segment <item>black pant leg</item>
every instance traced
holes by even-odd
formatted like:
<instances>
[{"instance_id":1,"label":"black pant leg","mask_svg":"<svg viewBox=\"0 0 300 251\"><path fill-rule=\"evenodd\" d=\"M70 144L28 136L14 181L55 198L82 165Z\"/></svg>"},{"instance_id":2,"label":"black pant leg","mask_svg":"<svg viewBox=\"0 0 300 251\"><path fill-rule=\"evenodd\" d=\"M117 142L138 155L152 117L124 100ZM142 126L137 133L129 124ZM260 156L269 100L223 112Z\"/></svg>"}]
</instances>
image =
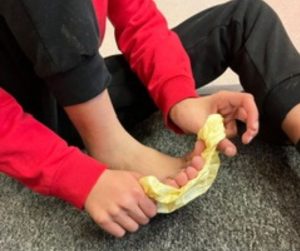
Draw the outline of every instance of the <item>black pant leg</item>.
<instances>
[{"instance_id":1,"label":"black pant leg","mask_svg":"<svg viewBox=\"0 0 300 251\"><path fill-rule=\"evenodd\" d=\"M249 44L255 49L257 44L254 38L261 35L259 46L266 45L266 38L259 28L260 26L264 27L264 19L269 18L283 31L279 33L277 44L284 44L285 52L289 52L287 58L290 63L294 61L295 69L297 69L297 57L299 60L299 54L295 54L294 49L286 35L277 17L263 2L256 0L240 0L238 1L232 1L226 4L211 8L194 16L174 29L178 34L191 59L195 79L198 87L208 83L223 73L228 66L232 67L240 76L242 84L247 91L253 93L260 108L261 115L264 111L263 106L264 95L279 81L269 82L266 84L264 78L268 79L269 73L274 73L273 66L265 67L266 71L266 76L257 70L256 66L260 63L264 66L259 57L257 65L250 60L247 51L248 45L248 41L255 41ZM126 128L130 128L157 110L146 90L135 75L130 69L127 63L122 56L115 56L104 59L112 76L112 81L108 88L114 106L121 121ZM21 59L14 60L20 65L19 69L27 67L22 60L27 61L23 58L22 51L8 49L21 56ZM70 122L67 119L68 126L59 126L57 130L62 135L70 133L69 126ZM26 81L29 84L40 80L34 76L34 82L31 76L21 80L22 87ZM64 113L58 109L58 115L55 115L56 109L52 109L55 116L59 118L59 125L62 117L66 117ZM41 104L40 100L40 96L31 93L30 103L32 100L32 96L37 96L38 101L35 104ZM15 70L14 65L12 65L13 70L8 74L20 76ZM268 61L272 63L272 55L266 54ZM287 75L290 77L296 75L289 72L279 76ZM264 50L257 48L258 52L253 55L260 54ZM2 68L6 72L10 72L7 66ZM50 96L50 106L54 105ZM0 79L4 84L6 79ZM21 102L21 104L26 106L26 102ZM1 65L5 65L4 59ZM29 67L33 67L29 63ZM45 109L49 112L49 108ZM42 112L42 116L46 113Z\"/></svg>"},{"instance_id":2,"label":"black pant leg","mask_svg":"<svg viewBox=\"0 0 300 251\"><path fill-rule=\"evenodd\" d=\"M56 100L49 90L47 85L44 80L37 76L32 63L24 53L13 35L7 25L5 19L0 16L0 87L3 88L16 98L25 111L33 115L34 117L66 140L69 144L83 147L83 143L77 131L62 108L58 104ZM145 88L131 70L128 64L122 55L108 57L105 61L112 75L112 80L108 88L114 106L121 122L128 130L157 110Z\"/></svg>"},{"instance_id":3,"label":"black pant leg","mask_svg":"<svg viewBox=\"0 0 300 251\"><path fill-rule=\"evenodd\" d=\"M38 120L65 139L70 144L82 147L83 145L79 135L63 110L57 103L55 99L49 90L47 84L42 79L37 76L34 70L33 65L23 52L7 25L4 18L0 17L0 87L3 88L16 98L25 111L33 115Z\"/></svg>"},{"instance_id":4,"label":"black pant leg","mask_svg":"<svg viewBox=\"0 0 300 251\"><path fill-rule=\"evenodd\" d=\"M122 55L117 55L105 58L105 62L108 69L111 75L111 81L108 87L108 91L113 105L119 119L123 126L127 129L131 129L138 123L142 121L148 117L158 109L154 103L145 87L141 82L136 75L130 68L129 64Z\"/></svg>"},{"instance_id":5,"label":"black pant leg","mask_svg":"<svg viewBox=\"0 0 300 251\"><path fill-rule=\"evenodd\" d=\"M206 10L190 18L174 29L179 36L190 58L197 87L207 84L222 74L229 65L239 76L243 88L254 96L260 112L263 128L268 134L275 134L280 141L284 136L280 126L287 112L300 101L300 59L299 54L291 42L279 18L269 6L260 0L235 0Z\"/></svg>"},{"instance_id":6,"label":"black pant leg","mask_svg":"<svg viewBox=\"0 0 300 251\"><path fill-rule=\"evenodd\" d=\"M289 39L278 17L270 7L260 0L235 0L206 10L190 18L178 26L174 28L190 58L194 76L198 87L207 84L222 74L230 66L239 76L244 89L255 97L261 116L262 131L269 141L274 139L276 143L287 139L279 126L289 109L299 102L299 82L295 81L299 72L299 55ZM108 87L115 108L121 120L125 126L130 127L150 115L156 108L145 89L122 56L114 56L105 60L112 77L111 86ZM280 86L285 86L286 93L279 98L281 102L277 103L278 97L271 99L269 96L280 95L283 91L274 91ZM284 56L286 60L282 63ZM293 87L293 91L288 91Z\"/></svg>"}]
</instances>

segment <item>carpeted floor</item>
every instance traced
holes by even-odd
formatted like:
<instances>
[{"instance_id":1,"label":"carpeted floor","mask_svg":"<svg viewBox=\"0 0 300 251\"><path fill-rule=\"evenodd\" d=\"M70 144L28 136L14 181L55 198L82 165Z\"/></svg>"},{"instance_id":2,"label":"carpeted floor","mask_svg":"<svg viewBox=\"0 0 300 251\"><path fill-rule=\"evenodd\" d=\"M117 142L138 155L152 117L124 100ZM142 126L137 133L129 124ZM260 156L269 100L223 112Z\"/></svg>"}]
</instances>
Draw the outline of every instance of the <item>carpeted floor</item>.
<instances>
[{"instance_id":1,"label":"carpeted floor","mask_svg":"<svg viewBox=\"0 0 300 251\"><path fill-rule=\"evenodd\" d=\"M56 199L43 197L33 193L18 183L0 174L0 251L15 250L38 251L104 250L143 250L147 251L170 250L215 250L244 251L251 250L274 251L300 251L300 155L291 147L270 146L258 140L254 141L250 146L243 146L236 140L239 147L239 155L232 159L222 157L222 164L216 181L213 186L206 194L175 213L168 215L160 215L153 219L150 224L142 228L136 234L129 234L122 239L116 239L104 233L91 221L87 215ZM163 129L159 114L157 114L135 129L135 136L147 144L168 153L175 155L181 155L191 148L193 141L193 137L179 136Z\"/></svg>"}]
</instances>

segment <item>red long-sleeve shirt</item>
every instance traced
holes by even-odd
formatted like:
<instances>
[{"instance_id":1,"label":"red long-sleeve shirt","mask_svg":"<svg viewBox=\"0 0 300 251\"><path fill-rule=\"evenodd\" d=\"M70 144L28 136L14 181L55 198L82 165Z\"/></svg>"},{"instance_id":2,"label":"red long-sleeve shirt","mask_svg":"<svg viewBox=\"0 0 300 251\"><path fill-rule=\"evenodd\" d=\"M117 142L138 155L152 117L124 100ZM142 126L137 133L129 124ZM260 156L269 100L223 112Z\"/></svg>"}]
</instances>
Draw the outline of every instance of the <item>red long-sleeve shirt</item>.
<instances>
[{"instance_id":1,"label":"red long-sleeve shirt","mask_svg":"<svg viewBox=\"0 0 300 251\"><path fill-rule=\"evenodd\" d=\"M12 96L0 88L0 171L20 181L35 191L47 195L52 195L63 199L81 209L87 196L94 184L106 167L81 152L77 148L68 146L64 141L32 117L24 112ZM94 0L93 3L99 26L101 32L100 36L103 37L106 17L108 16L115 28L117 44L129 62L131 67L138 75L147 88L154 101L163 112L166 123L171 127L176 128L168 119L169 110L174 104L186 98L196 96L195 87L189 60L176 34L169 30L166 22L152 0Z\"/></svg>"}]
</instances>

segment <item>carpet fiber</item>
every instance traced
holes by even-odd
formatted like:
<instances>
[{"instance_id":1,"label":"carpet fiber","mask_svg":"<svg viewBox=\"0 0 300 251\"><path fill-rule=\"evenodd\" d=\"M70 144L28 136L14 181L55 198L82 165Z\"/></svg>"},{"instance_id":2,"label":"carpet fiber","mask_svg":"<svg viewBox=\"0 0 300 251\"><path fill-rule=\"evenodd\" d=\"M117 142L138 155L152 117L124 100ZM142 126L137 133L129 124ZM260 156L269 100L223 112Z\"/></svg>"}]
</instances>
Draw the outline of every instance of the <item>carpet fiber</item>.
<instances>
[{"instance_id":1,"label":"carpet fiber","mask_svg":"<svg viewBox=\"0 0 300 251\"><path fill-rule=\"evenodd\" d=\"M93 223L86 213L78 211L65 203L54 198L44 197L33 193L8 177L0 175L0 251L17 250L33 251L38 250L60 250L64 251L79 250L131 250L143 250L147 251L168 250L225 250L300 251L300 156L293 147L271 146L256 139L250 146L243 146L237 138L235 142L239 148L239 156L232 158L221 157L222 163L216 181L208 192L185 207L169 215L159 215L153 219L149 225L142 227L136 234L128 234L122 239L116 239L105 233ZM134 136L146 144L173 155L180 155L191 149L195 137L179 136L163 128L159 114L155 114L137 128L134 132Z\"/></svg>"}]
</instances>

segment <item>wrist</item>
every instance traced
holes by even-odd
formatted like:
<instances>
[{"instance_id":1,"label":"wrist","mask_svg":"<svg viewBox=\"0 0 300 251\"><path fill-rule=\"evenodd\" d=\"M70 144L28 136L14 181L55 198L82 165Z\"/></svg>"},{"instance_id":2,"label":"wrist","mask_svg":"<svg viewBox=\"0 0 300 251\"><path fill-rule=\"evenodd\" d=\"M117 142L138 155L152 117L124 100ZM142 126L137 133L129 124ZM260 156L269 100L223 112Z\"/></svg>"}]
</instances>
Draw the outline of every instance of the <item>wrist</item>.
<instances>
[{"instance_id":1,"label":"wrist","mask_svg":"<svg viewBox=\"0 0 300 251\"><path fill-rule=\"evenodd\" d=\"M199 122L200 115L199 114L199 110L197 104L198 103L196 99L197 97L193 98L188 98L181 101L175 104L170 111L169 116L171 121L177 126L185 133L189 134L190 133L197 133L199 128L198 122Z\"/></svg>"},{"instance_id":2,"label":"wrist","mask_svg":"<svg viewBox=\"0 0 300 251\"><path fill-rule=\"evenodd\" d=\"M186 106L190 99L191 100L194 98L187 98L185 99L180 101L172 106L169 112L169 117L173 123L177 124L178 121L181 116L182 113L183 115L185 108L186 110Z\"/></svg>"}]
</instances>

